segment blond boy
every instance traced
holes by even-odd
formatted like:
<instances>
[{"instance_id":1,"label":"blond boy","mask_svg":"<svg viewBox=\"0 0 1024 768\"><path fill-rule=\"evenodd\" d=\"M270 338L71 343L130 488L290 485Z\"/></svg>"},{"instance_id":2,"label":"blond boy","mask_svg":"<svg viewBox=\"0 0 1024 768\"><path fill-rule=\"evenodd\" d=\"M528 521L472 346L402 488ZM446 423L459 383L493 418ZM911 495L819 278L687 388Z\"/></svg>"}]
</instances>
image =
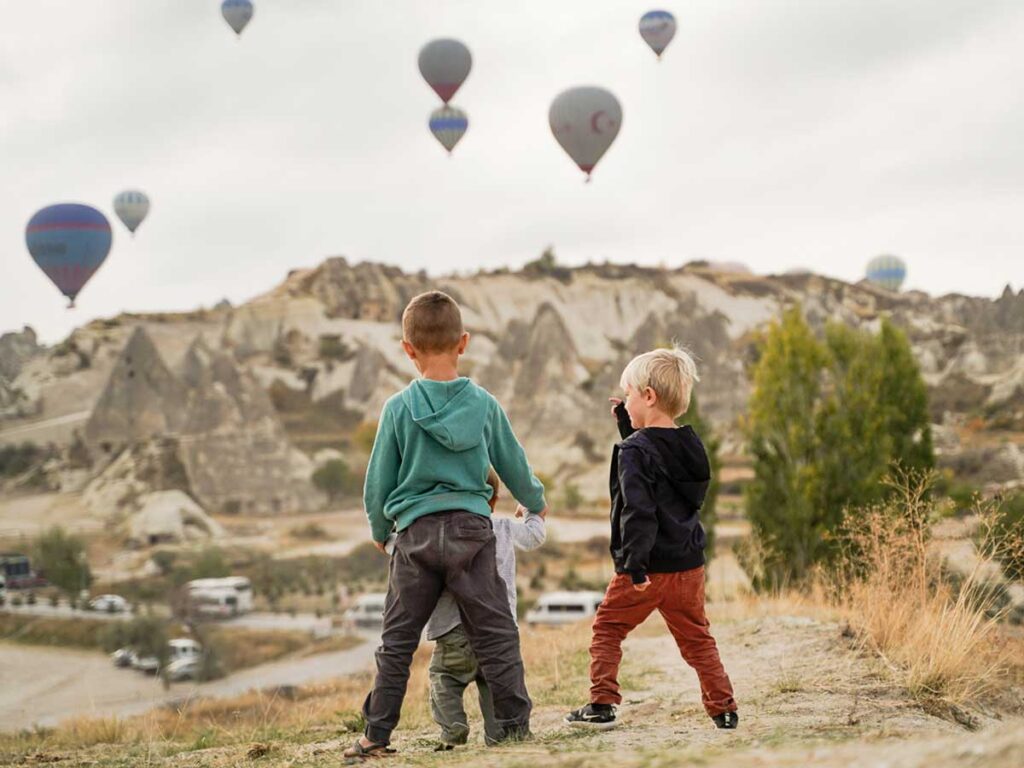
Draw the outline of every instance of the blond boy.
<instances>
[{"instance_id":1,"label":"blond boy","mask_svg":"<svg viewBox=\"0 0 1024 768\"><path fill-rule=\"evenodd\" d=\"M617 678L625 636L656 610L661 613L684 660L697 671L705 710L719 728L735 728L739 722L732 687L709 629L704 607L704 531L698 516L710 479L709 461L701 441L690 426L676 427L676 419L688 410L692 389L698 378L694 361L685 351L677 348L648 352L630 361L620 378L626 401L611 397L622 440L613 451L611 473L611 551L616 573L595 618L590 651L590 703L568 714L565 719L573 725L604 729L616 726L615 706L622 702Z\"/></svg>"}]
</instances>

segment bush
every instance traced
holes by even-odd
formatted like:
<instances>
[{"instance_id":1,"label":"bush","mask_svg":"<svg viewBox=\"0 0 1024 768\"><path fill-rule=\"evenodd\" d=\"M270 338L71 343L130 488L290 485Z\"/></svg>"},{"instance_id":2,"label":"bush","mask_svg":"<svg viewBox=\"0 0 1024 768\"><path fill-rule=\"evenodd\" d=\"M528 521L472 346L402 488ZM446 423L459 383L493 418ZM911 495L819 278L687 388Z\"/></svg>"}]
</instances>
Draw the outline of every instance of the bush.
<instances>
[{"instance_id":1,"label":"bush","mask_svg":"<svg viewBox=\"0 0 1024 768\"><path fill-rule=\"evenodd\" d=\"M0 446L0 477L14 477L22 474L27 471L44 456L44 450L35 444L29 443L18 445L8 445Z\"/></svg>"},{"instance_id":2,"label":"bush","mask_svg":"<svg viewBox=\"0 0 1024 768\"><path fill-rule=\"evenodd\" d=\"M82 590L88 588L92 581L84 544L80 538L69 534L59 527L54 527L37 537L33 545L33 558L39 571L53 584L69 595L77 594Z\"/></svg>"},{"instance_id":3,"label":"bush","mask_svg":"<svg viewBox=\"0 0 1024 768\"><path fill-rule=\"evenodd\" d=\"M837 536L842 551L829 582L854 628L871 648L897 667L910 691L921 698L971 703L986 695L1003 676L1007 650L1000 642L998 625L1005 614L1001 593L985 580L1000 542L991 538L993 507L978 508L983 534L976 563L970 572L950 578L941 559L929 546L932 522L940 515L928 494L933 475L915 478L904 475L889 485L896 493L879 504L847 512Z\"/></svg>"},{"instance_id":4,"label":"bush","mask_svg":"<svg viewBox=\"0 0 1024 768\"><path fill-rule=\"evenodd\" d=\"M342 459L331 459L315 470L311 478L314 485L328 496L329 500L333 502L347 495L354 495L362 491L362 479L353 473Z\"/></svg>"},{"instance_id":5,"label":"bush","mask_svg":"<svg viewBox=\"0 0 1024 768\"><path fill-rule=\"evenodd\" d=\"M101 636L101 643L104 650L110 652L125 647L131 648L139 655L145 657L153 656L159 660L161 667L166 664L168 657L168 635L166 625L163 620L150 616L139 616L128 622L120 622L112 623Z\"/></svg>"},{"instance_id":6,"label":"bush","mask_svg":"<svg viewBox=\"0 0 1024 768\"><path fill-rule=\"evenodd\" d=\"M574 511L580 508L584 501L581 493L577 485L570 483L565 486L563 491L564 495L563 503L566 509L570 511Z\"/></svg>"},{"instance_id":7,"label":"bush","mask_svg":"<svg viewBox=\"0 0 1024 768\"><path fill-rule=\"evenodd\" d=\"M319 337L319 358L326 360L330 360L342 362L351 359L356 353L343 342L340 335L334 334L326 334Z\"/></svg>"},{"instance_id":8,"label":"bush","mask_svg":"<svg viewBox=\"0 0 1024 768\"><path fill-rule=\"evenodd\" d=\"M1000 546L997 556L1008 579L1020 581L1024 581L1024 524L1024 492L1020 492L1015 495L999 502L998 511L992 533L995 541L999 542Z\"/></svg>"}]
</instances>

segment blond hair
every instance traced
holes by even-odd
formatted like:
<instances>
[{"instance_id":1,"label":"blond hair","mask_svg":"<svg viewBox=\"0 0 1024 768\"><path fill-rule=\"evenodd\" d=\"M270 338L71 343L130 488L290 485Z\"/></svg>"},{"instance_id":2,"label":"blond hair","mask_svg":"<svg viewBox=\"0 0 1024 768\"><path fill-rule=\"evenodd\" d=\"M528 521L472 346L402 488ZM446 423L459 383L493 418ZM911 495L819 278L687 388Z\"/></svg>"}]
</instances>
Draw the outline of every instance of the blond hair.
<instances>
[{"instance_id":1,"label":"blond hair","mask_svg":"<svg viewBox=\"0 0 1024 768\"><path fill-rule=\"evenodd\" d=\"M623 370L620 380L620 386L624 389L628 387L639 393L650 387L657 396L659 409L674 418L685 413L689 407L693 385L700 380L697 371L696 365L690 353L684 348L675 345L669 349L658 349L636 356Z\"/></svg>"},{"instance_id":2,"label":"blond hair","mask_svg":"<svg viewBox=\"0 0 1024 768\"><path fill-rule=\"evenodd\" d=\"M464 332L460 308L453 298L440 291L429 291L413 298L403 312L402 323L404 340L420 353L433 354L447 352L458 346Z\"/></svg>"}]
</instances>

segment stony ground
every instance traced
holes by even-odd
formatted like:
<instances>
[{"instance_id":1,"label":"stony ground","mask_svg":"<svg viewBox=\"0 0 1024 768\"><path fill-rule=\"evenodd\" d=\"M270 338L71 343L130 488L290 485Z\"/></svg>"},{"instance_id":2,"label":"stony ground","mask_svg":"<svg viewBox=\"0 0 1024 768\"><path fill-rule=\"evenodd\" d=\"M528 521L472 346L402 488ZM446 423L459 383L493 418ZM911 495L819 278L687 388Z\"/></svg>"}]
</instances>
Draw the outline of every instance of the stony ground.
<instances>
[{"instance_id":1,"label":"stony ground","mask_svg":"<svg viewBox=\"0 0 1024 768\"><path fill-rule=\"evenodd\" d=\"M591 766L605 763L623 768L692 764L736 768L747 766L902 766L1016 768L1024 764L1024 720L934 706L922 707L894 682L891 672L876 658L860 650L838 623L804 616L763 616L723 621L714 628L741 705L742 727L736 732L717 731L700 709L696 681L655 619L628 642L630 688L621 711L622 726L610 732L592 733L571 729L560 722L566 705L545 703L551 695L540 695L533 722L536 737L531 742L486 750L479 741L450 753L435 753L432 728L396 731L397 755L383 759L385 766L490 766L494 768ZM229 747L203 748L202 738L193 744L155 743L112 747L100 745L74 751L0 755L16 765L52 762L70 766L164 766L206 768L247 765L274 767L344 765L341 752L354 737L338 722L327 722L249 742L242 740Z\"/></svg>"}]
</instances>

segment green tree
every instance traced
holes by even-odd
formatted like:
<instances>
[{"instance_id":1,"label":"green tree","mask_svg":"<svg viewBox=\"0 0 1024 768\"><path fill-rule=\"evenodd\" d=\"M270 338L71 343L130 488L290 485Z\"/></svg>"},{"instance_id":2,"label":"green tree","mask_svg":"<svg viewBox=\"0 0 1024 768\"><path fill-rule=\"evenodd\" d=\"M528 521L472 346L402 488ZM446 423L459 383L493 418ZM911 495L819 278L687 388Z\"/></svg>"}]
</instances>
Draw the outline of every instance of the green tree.
<instances>
[{"instance_id":1,"label":"green tree","mask_svg":"<svg viewBox=\"0 0 1024 768\"><path fill-rule=\"evenodd\" d=\"M820 480L816 451L815 405L821 397L823 368L827 354L804 321L799 309L791 309L769 327L760 340L758 361L753 372L753 392L749 403L748 442L756 477L746 486L746 508L753 530L768 559L764 567L775 579L786 571L802 573L817 559L826 527L815 501Z\"/></svg>"},{"instance_id":2,"label":"green tree","mask_svg":"<svg viewBox=\"0 0 1024 768\"><path fill-rule=\"evenodd\" d=\"M719 472L721 468L720 452L720 441L710 424L701 414L697 396L693 395L687 412L676 419L677 426L689 424L700 438L705 448L709 460L711 479L700 513L701 522L705 530L707 539L705 554L708 561L713 558L715 549L715 529L717 521L717 502L720 486Z\"/></svg>"},{"instance_id":3,"label":"green tree","mask_svg":"<svg viewBox=\"0 0 1024 768\"><path fill-rule=\"evenodd\" d=\"M356 484L354 476L346 463L340 459L331 459L316 469L312 476L312 481L317 488L326 494L332 503L351 491Z\"/></svg>"},{"instance_id":4,"label":"green tree","mask_svg":"<svg viewBox=\"0 0 1024 768\"><path fill-rule=\"evenodd\" d=\"M747 512L764 556L764 579L771 585L800 580L814 564L831 559L836 550L835 533L846 509L880 502L891 490L881 481L895 464L910 472L923 472L934 465L925 387L905 335L885 319L877 335L830 322L821 341L816 338L797 307L768 328L760 342L760 356L753 373L754 387L747 430L756 478L747 487Z\"/></svg>"},{"instance_id":5,"label":"green tree","mask_svg":"<svg viewBox=\"0 0 1024 768\"><path fill-rule=\"evenodd\" d=\"M105 631L101 641L104 649L110 652L123 647L131 648L141 657L154 657L158 659L161 667L165 665L169 654L166 624L163 620L152 616L139 616L128 622L114 622Z\"/></svg>"},{"instance_id":6,"label":"green tree","mask_svg":"<svg viewBox=\"0 0 1024 768\"><path fill-rule=\"evenodd\" d=\"M92 575L88 564L85 546L81 539L66 532L63 528L53 527L38 537L35 541L32 550L35 567L52 583L70 596L76 596L80 591L89 587L92 581Z\"/></svg>"}]
</instances>

